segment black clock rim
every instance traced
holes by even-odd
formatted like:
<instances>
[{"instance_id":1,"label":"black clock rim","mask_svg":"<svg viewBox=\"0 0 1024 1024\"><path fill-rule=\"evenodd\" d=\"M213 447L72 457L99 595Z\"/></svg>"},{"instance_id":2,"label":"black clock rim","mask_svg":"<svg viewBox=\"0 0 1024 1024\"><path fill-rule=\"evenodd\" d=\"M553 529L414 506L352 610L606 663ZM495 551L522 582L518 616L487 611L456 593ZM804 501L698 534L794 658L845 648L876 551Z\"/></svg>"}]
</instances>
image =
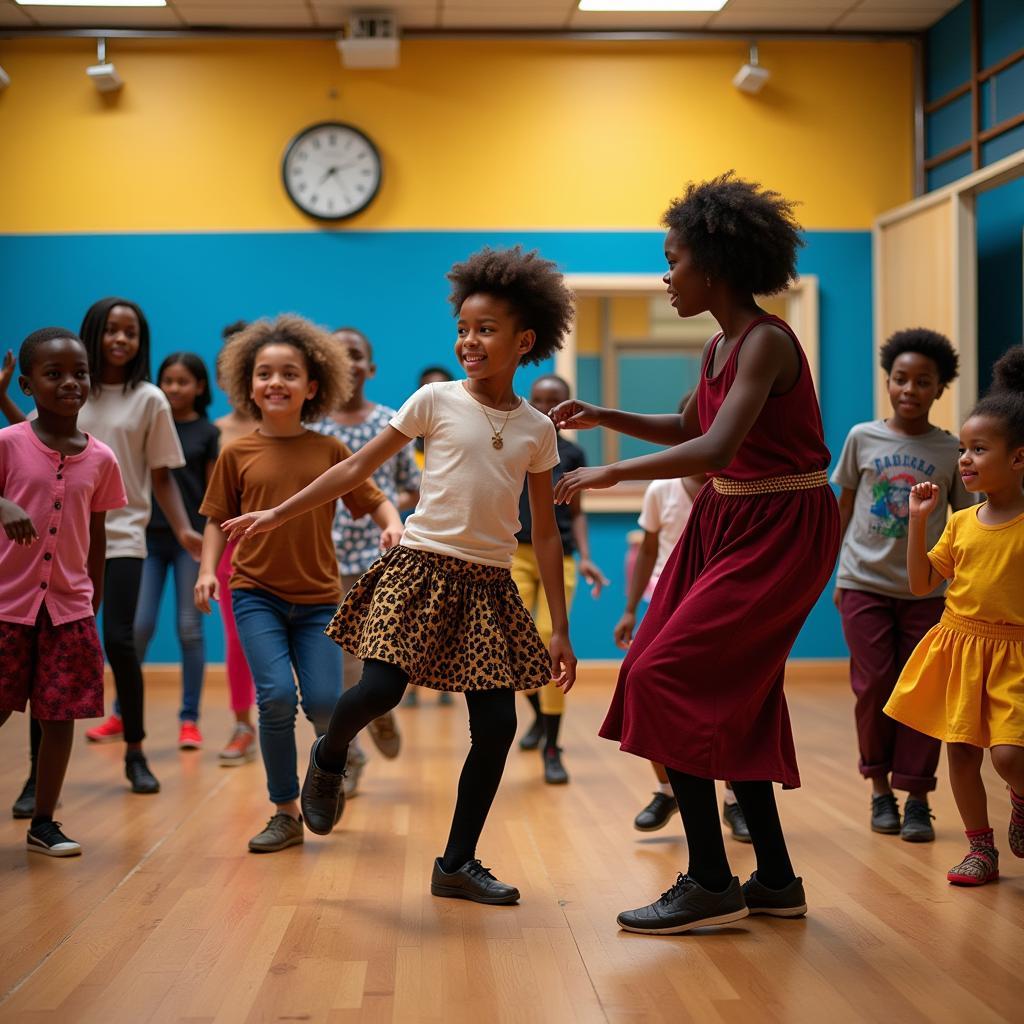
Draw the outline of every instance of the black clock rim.
<instances>
[{"instance_id":1,"label":"black clock rim","mask_svg":"<svg viewBox=\"0 0 1024 1024\"><path fill-rule=\"evenodd\" d=\"M383 162L378 147L366 133L354 125L346 122L334 121L320 121L305 127L293 136L287 146L281 162L281 179L286 195L297 209L305 216L315 220L327 223L337 223L351 219L361 213L374 201L380 190L384 176ZM292 152L308 134L325 128L338 128L347 130L362 138L375 157L379 171L376 184L372 191L364 200L360 206L347 213L337 216L319 214L306 209L293 194L288 184L287 175L288 160Z\"/></svg>"}]
</instances>

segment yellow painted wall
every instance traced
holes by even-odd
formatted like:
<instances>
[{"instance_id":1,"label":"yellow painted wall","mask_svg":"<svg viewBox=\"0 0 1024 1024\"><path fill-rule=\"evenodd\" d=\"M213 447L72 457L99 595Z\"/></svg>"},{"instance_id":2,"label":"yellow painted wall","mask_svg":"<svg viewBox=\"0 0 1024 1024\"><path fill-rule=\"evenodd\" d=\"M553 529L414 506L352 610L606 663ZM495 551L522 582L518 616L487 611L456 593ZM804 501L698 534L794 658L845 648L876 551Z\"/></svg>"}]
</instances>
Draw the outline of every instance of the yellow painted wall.
<instances>
[{"instance_id":1,"label":"yellow painted wall","mask_svg":"<svg viewBox=\"0 0 1024 1024\"><path fill-rule=\"evenodd\" d=\"M96 55L91 40L0 40L0 62L13 80L0 97L0 231L266 230L316 227L291 206L280 184L280 160L289 137L306 124L330 117L353 122L382 148L386 183L372 207L348 225L363 228L655 228L663 208L687 179L706 177L732 167L802 201L800 217L807 228L868 228L874 215L910 198L912 152L912 60L907 43L767 42L760 57L773 76L761 97L740 95L729 81L746 53L741 42L617 43L422 40L403 42L399 70L346 72L330 41L111 40L109 54L127 84L114 99L99 96L83 74Z\"/></svg>"}]
</instances>

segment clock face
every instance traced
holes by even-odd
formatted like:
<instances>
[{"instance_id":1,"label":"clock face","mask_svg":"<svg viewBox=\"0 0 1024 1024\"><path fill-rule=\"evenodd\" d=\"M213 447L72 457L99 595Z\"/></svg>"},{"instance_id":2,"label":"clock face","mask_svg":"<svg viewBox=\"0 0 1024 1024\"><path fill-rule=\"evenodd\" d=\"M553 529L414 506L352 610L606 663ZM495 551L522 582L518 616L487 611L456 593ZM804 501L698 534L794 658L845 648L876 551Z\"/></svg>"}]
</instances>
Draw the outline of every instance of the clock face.
<instances>
[{"instance_id":1,"label":"clock face","mask_svg":"<svg viewBox=\"0 0 1024 1024\"><path fill-rule=\"evenodd\" d=\"M326 122L305 128L290 142L284 156L282 170L285 188L292 201L306 214L321 220L338 220L350 217L366 208L376 196L382 180L382 166L379 153L369 138L356 128L342 123Z\"/></svg>"}]
</instances>

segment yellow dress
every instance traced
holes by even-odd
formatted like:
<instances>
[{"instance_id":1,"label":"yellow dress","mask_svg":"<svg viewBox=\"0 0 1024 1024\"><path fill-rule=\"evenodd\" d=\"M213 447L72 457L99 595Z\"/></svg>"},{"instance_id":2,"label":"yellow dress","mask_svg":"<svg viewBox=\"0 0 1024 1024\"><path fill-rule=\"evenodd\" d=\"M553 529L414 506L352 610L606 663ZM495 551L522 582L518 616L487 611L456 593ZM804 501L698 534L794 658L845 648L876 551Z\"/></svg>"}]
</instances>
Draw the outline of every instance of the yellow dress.
<instances>
[{"instance_id":1,"label":"yellow dress","mask_svg":"<svg viewBox=\"0 0 1024 1024\"><path fill-rule=\"evenodd\" d=\"M950 518L941 537L928 556L935 570L950 580L942 620L928 632L911 655L884 710L892 718L919 731L948 742L958 742L983 747L1005 744L1024 746L1024 514L1001 525L987 525L977 518L982 505L960 510Z\"/></svg>"}]
</instances>

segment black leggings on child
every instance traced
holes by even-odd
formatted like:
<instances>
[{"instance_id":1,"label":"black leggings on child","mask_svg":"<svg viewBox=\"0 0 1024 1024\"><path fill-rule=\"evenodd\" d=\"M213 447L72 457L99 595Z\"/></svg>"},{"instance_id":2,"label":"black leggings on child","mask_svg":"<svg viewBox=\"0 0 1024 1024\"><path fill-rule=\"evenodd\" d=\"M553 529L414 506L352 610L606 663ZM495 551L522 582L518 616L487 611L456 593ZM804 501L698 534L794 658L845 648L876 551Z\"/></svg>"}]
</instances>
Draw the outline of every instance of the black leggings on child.
<instances>
[{"instance_id":1,"label":"black leggings on child","mask_svg":"<svg viewBox=\"0 0 1024 1024\"><path fill-rule=\"evenodd\" d=\"M142 667L135 646L134 623L140 588L144 560L139 558L119 557L107 559L105 568L103 606L103 646L113 674L123 723L124 739L126 743L140 743L145 737L143 724L144 708Z\"/></svg>"},{"instance_id":2,"label":"black leggings on child","mask_svg":"<svg viewBox=\"0 0 1024 1024\"><path fill-rule=\"evenodd\" d=\"M450 834L442 861L444 871L453 872L475 857L477 843L502 776L507 755L516 731L515 693L510 688L467 692L471 746L462 770ZM408 674L396 666L376 660L366 660L360 682L344 692L337 703L328 729L317 751L317 765L324 770L338 772L345 767L348 745L366 725L398 705L408 684Z\"/></svg>"},{"instance_id":3,"label":"black leggings on child","mask_svg":"<svg viewBox=\"0 0 1024 1024\"><path fill-rule=\"evenodd\" d=\"M681 772L666 766L666 771L679 807L687 840L690 860L687 874L709 891L719 892L727 888L732 876L725 849L718 810L715 782ZM769 888L782 889L795 878L776 806L772 782L766 781L750 782L733 782L732 787L749 829L756 857L758 879Z\"/></svg>"}]
</instances>

